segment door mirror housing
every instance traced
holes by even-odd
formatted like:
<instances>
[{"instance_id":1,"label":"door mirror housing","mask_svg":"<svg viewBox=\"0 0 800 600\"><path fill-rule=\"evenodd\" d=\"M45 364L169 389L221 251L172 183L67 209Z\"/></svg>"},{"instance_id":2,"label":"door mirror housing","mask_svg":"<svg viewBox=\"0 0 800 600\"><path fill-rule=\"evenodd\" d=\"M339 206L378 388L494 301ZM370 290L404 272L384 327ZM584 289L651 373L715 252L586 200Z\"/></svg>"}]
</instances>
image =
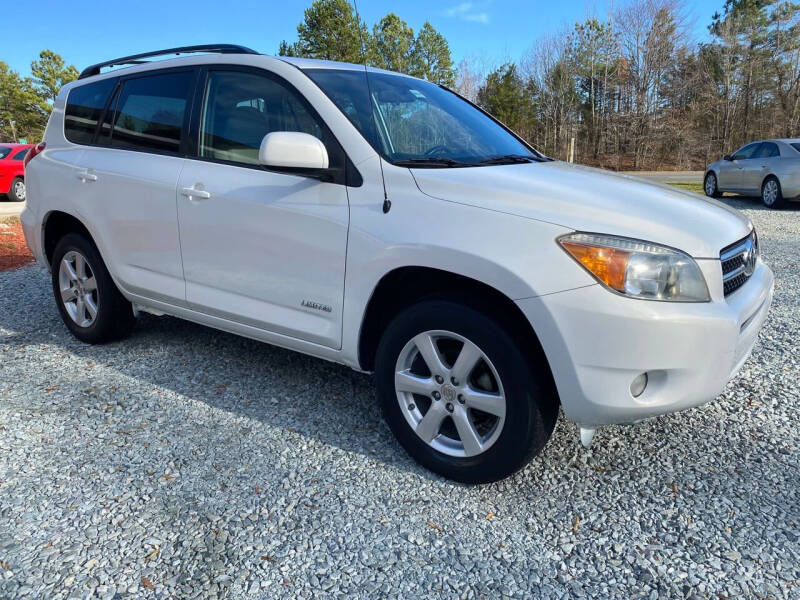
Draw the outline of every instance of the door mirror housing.
<instances>
[{"instance_id":1,"label":"door mirror housing","mask_svg":"<svg viewBox=\"0 0 800 600\"><path fill-rule=\"evenodd\" d=\"M723 156L723 160L726 161L732 161L733 159L733 157L731 155L727 154Z\"/></svg>"},{"instance_id":2,"label":"door mirror housing","mask_svg":"<svg viewBox=\"0 0 800 600\"><path fill-rule=\"evenodd\" d=\"M259 163L263 166L271 169L292 172L299 174L312 175L329 170L329 160L326 148L322 141L310 134L299 132L271 132L264 137L259 148Z\"/></svg>"}]
</instances>

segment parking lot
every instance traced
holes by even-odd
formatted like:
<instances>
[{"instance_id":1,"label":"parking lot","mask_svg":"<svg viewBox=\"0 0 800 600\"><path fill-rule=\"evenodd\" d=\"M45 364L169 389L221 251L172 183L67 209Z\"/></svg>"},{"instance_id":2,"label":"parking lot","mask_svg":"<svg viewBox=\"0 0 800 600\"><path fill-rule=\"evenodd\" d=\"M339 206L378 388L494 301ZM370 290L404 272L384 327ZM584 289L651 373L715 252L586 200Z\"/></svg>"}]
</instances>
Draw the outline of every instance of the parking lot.
<instances>
[{"instance_id":1,"label":"parking lot","mask_svg":"<svg viewBox=\"0 0 800 600\"><path fill-rule=\"evenodd\" d=\"M747 212L759 231L763 254L777 276L774 305L753 356L719 398L703 407L632 426L601 428L590 451L578 446L576 426L561 420L546 451L515 477L489 486L466 487L429 474L405 455L381 420L369 377L336 365L168 317L143 316L133 336L122 343L93 347L78 343L60 322L46 273L32 266L0 274L0 598L303 598L337 596L368 598L755 598L800 598L800 351L800 207L768 212L756 199L724 199Z\"/></svg>"}]
</instances>

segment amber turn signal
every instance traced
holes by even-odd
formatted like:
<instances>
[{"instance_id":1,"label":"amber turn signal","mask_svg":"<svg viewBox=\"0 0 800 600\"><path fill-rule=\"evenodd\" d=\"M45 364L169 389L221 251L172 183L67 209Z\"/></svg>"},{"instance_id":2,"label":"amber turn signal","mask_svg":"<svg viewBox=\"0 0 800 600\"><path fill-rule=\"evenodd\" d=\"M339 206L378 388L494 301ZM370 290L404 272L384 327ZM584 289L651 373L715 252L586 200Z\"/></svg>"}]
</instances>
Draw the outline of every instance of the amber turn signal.
<instances>
[{"instance_id":1,"label":"amber turn signal","mask_svg":"<svg viewBox=\"0 0 800 600\"><path fill-rule=\"evenodd\" d=\"M561 244L565 250L599 280L609 287L618 291L625 291L625 277L626 269L631 252L607 247L588 245L562 240Z\"/></svg>"}]
</instances>

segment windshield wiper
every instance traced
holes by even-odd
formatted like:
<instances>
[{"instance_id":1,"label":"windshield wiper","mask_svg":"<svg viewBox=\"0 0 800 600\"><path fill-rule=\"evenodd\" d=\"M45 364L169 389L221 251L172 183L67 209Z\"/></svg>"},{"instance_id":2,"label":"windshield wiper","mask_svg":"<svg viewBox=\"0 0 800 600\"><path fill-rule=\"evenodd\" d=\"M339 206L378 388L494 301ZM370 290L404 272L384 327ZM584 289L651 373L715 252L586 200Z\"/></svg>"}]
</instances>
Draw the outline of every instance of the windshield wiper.
<instances>
[{"instance_id":1,"label":"windshield wiper","mask_svg":"<svg viewBox=\"0 0 800 600\"><path fill-rule=\"evenodd\" d=\"M534 162L538 162L536 157L530 155L512 154L505 154L507 155L498 156L485 159L478 162L477 164L484 165L514 164L518 164Z\"/></svg>"},{"instance_id":2,"label":"windshield wiper","mask_svg":"<svg viewBox=\"0 0 800 600\"><path fill-rule=\"evenodd\" d=\"M407 159L393 162L396 165L406 167L454 167L473 166L473 163L467 163L443 157L422 157L418 158Z\"/></svg>"}]
</instances>

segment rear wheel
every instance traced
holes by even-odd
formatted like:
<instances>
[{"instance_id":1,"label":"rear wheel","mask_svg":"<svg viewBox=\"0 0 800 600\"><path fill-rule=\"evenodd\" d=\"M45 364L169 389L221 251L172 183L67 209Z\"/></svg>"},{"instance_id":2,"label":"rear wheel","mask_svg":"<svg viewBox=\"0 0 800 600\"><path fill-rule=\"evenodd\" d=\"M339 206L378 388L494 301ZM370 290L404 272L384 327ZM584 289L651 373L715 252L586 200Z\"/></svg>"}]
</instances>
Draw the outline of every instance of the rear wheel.
<instances>
[{"instance_id":1,"label":"rear wheel","mask_svg":"<svg viewBox=\"0 0 800 600\"><path fill-rule=\"evenodd\" d=\"M544 447L552 432L557 418L558 402L552 389L547 365L531 365L511 335L502 327L479 311L455 302L437 300L421 302L407 309L396 317L386 329L379 345L376 358L376 381L385 419L403 447L422 465L448 478L467 483L484 483L499 480L519 470Z\"/></svg>"},{"instance_id":2,"label":"rear wheel","mask_svg":"<svg viewBox=\"0 0 800 600\"><path fill-rule=\"evenodd\" d=\"M776 177L770 176L762 183L762 201L767 208L778 209L783 208L785 203L782 193L780 183Z\"/></svg>"},{"instance_id":3,"label":"rear wheel","mask_svg":"<svg viewBox=\"0 0 800 600\"><path fill-rule=\"evenodd\" d=\"M54 296L62 319L72 333L81 341L92 344L103 343L119 339L129 334L136 322L131 305L118 290L93 243L80 234L71 233L61 238L54 251L51 266Z\"/></svg>"},{"instance_id":4,"label":"rear wheel","mask_svg":"<svg viewBox=\"0 0 800 600\"><path fill-rule=\"evenodd\" d=\"M24 202L26 198L26 189L24 179L21 177L15 177L12 181L8 194L9 200L17 202Z\"/></svg>"},{"instance_id":5,"label":"rear wheel","mask_svg":"<svg viewBox=\"0 0 800 600\"><path fill-rule=\"evenodd\" d=\"M715 173L711 172L706 175L704 182L704 191L707 196L716 198L721 196L718 187L718 182Z\"/></svg>"}]
</instances>

